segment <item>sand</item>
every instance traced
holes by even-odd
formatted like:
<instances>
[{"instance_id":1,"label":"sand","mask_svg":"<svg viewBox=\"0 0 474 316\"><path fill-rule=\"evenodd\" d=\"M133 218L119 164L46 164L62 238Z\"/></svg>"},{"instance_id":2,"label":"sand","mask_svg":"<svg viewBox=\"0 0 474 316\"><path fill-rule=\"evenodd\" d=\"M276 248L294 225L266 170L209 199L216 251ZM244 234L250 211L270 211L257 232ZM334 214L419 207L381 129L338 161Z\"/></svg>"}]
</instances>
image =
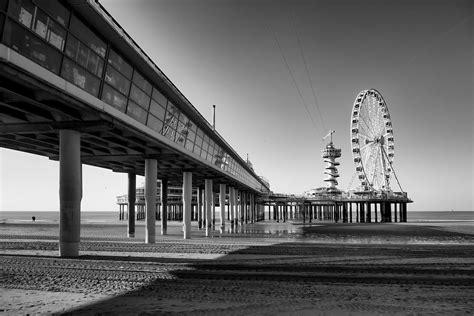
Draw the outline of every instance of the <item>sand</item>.
<instances>
[{"instance_id":1,"label":"sand","mask_svg":"<svg viewBox=\"0 0 474 316\"><path fill-rule=\"evenodd\" d=\"M235 234L215 232L214 237L205 237L203 232L193 227L191 240L182 240L181 224L170 222L168 236L157 235L156 244L144 244L144 223L137 223L136 239L126 238L126 223L103 224L85 223L81 228L81 256L77 258L58 258L58 224L8 222L0 224L0 314L100 314L139 315L184 313L188 314L317 315L469 315L474 313L474 222L370 224L340 224L316 222L311 225L263 222L251 225Z\"/></svg>"}]
</instances>

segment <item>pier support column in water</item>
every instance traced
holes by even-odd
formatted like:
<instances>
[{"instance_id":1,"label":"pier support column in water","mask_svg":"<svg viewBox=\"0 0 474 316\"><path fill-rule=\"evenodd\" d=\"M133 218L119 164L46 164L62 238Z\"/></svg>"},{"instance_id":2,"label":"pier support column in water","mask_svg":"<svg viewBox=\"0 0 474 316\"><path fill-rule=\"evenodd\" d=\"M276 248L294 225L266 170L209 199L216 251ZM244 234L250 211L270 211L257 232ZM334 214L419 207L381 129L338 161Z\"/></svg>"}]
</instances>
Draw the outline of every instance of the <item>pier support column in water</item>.
<instances>
[{"instance_id":1,"label":"pier support column in water","mask_svg":"<svg viewBox=\"0 0 474 316\"><path fill-rule=\"evenodd\" d=\"M156 229L156 206L157 184L157 159L145 159L145 194L146 212L145 239L145 243L155 243Z\"/></svg>"},{"instance_id":2,"label":"pier support column in water","mask_svg":"<svg viewBox=\"0 0 474 316\"><path fill-rule=\"evenodd\" d=\"M361 223L365 223L365 210L364 205L365 203L363 202L359 202L361 203L357 203L359 204L360 220Z\"/></svg>"},{"instance_id":3,"label":"pier support column in water","mask_svg":"<svg viewBox=\"0 0 474 316\"><path fill-rule=\"evenodd\" d=\"M135 237L135 212L136 190L136 174L134 173L128 173L128 220L127 235L130 239L131 238Z\"/></svg>"},{"instance_id":4,"label":"pier support column in water","mask_svg":"<svg viewBox=\"0 0 474 316\"><path fill-rule=\"evenodd\" d=\"M392 222L392 213L391 202L386 202L388 213L388 222Z\"/></svg>"},{"instance_id":5,"label":"pier support column in water","mask_svg":"<svg viewBox=\"0 0 474 316\"><path fill-rule=\"evenodd\" d=\"M372 203L368 202L366 204L366 221L367 223L371 223L371 204Z\"/></svg>"},{"instance_id":6,"label":"pier support column in water","mask_svg":"<svg viewBox=\"0 0 474 316\"><path fill-rule=\"evenodd\" d=\"M403 204L403 222L407 222L407 203L403 203L402 206Z\"/></svg>"},{"instance_id":7,"label":"pier support column in water","mask_svg":"<svg viewBox=\"0 0 474 316\"><path fill-rule=\"evenodd\" d=\"M72 130L61 130L59 133L60 142L59 149L59 187L60 209L59 253L61 257L79 256L80 230L81 202L82 196L82 171L80 147L80 132Z\"/></svg>"},{"instance_id":8,"label":"pier support column in water","mask_svg":"<svg viewBox=\"0 0 474 316\"><path fill-rule=\"evenodd\" d=\"M353 218L352 209L352 202L349 202L349 222L352 223L353 221L352 216Z\"/></svg>"},{"instance_id":9,"label":"pier support column in water","mask_svg":"<svg viewBox=\"0 0 474 316\"><path fill-rule=\"evenodd\" d=\"M397 216L397 203L394 203L394 221L395 223L399 220L396 219L398 219Z\"/></svg>"},{"instance_id":10,"label":"pier support column in water","mask_svg":"<svg viewBox=\"0 0 474 316\"><path fill-rule=\"evenodd\" d=\"M349 204L345 202L341 205L343 205L343 221L344 223L348 223L348 209L347 204Z\"/></svg>"}]
</instances>

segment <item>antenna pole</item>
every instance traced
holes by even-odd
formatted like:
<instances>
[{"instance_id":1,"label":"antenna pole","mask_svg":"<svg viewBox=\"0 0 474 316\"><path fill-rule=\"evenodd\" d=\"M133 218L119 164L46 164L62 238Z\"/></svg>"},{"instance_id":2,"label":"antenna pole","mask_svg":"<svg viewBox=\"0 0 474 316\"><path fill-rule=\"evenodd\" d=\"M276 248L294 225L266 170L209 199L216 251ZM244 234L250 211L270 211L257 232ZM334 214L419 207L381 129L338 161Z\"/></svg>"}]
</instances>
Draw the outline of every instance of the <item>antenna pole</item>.
<instances>
[{"instance_id":1,"label":"antenna pole","mask_svg":"<svg viewBox=\"0 0 474 316\"><path fill-rule=\"evenodd\" d=\"M216 105L213 105L213 130L215 130L215 113Z\"/></svg>"}]
</instances>

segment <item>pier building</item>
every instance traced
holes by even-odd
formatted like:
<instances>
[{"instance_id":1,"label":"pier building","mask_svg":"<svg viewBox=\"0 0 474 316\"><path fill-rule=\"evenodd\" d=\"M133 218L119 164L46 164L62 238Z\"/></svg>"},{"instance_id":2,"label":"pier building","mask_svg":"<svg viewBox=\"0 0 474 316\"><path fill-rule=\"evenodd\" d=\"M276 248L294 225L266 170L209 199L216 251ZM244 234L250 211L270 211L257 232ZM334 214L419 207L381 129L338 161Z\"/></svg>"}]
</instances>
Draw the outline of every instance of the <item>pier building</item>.
<instances>
[{"instance_id":1,"label":"pier building","mask_svg":"<svg viewBox=\"0 0 474 316\"><path fill-rule=\"evenodd\" d=\"M128 235L133 238L135 230L136 175L145 175L144 197L146 213L146 243L154 243L155 237L157 179L161 179L161 208L166 211L168 186L181 187L184 229L183 238L190 238L192 192L198 189L205 193L199 195L205 203L206 235L212 234L211 219L211 208L214 192L218 192L221 206L228 195L231 207L231 223L233 227L241 223L237 213L237 195L253 210L257 205L257 197L269 194L269 184L257 175L213 127L105 9L95 0L0 0L0 147L41 155L59 161L59 195L60 207L59 250L61 256L75 256L79 254L80 232L80 216L82 193L82 163L128 174ZM162 233L166 234L166 216L162 216ZM226 222L220 222L221 230Z\"/></svg>"}]
</instances>

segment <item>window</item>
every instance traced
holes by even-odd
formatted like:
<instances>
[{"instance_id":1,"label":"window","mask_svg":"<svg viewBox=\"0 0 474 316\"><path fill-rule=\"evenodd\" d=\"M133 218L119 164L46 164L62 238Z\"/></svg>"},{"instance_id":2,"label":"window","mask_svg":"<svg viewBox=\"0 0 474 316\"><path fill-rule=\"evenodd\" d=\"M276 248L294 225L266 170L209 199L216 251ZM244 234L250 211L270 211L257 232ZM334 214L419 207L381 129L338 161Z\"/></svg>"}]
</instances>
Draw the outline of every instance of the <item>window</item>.
<instances>
[{"instance_id":1,"label":"window","mask_svg":"<svg viewBox=\"0 0 474 316\"><path fill-rule=\"evenodd\" d=\"M67 27L67 26L69 19L70 14L69 10L59 3L59 1L53 0L35 0L34 2L41 8L45 10L51 17L62 25L62 26Z\"/></svg>"},{"instance_id":2,"label":"window","mask_svg":"<svg viewBox=\"0 0 474 316\"><path fill-rule=\"evenodd\" d=\"M178 120L179 112L177 108L169 102L165 116L163 134L169 138L174 141L174 133L176 129L178 124Z\"/></svg>"},{"instance_id":3,"label":"window","mask_svg":"<svg viewBox=\"0 0 474 316\"><path fill-rule=\"evenodd\" d=\"M76 62L80 65L87 69L95 75L100 77L102 73L104 63L102 59L86 46L70 34L68 37L66 47L66 55Z\"/></svg>"},{"instance_id":4,"label":"window","mask_svg":"<svg viewBox=\"0 0 474 316\"><path fill-rule=\"evenodd\" d=\"M127 101L126 97L122 94L105 83L103 88L102 95L102 100L107 103L113 106L123 112L125 112Z\"/></svg>"},{"instance_id":5,"label":"window","mask_svg":"<svg viewBox=\"0 0 474 316\"><path fill-rule=\"evenodd\" d=\"M203 144L202 146L203 150L207 151L209 146L209 138L205 133L203 140Z\"/></svg>"},{"instance_id":6,"label":"window","mask_svg":"<svg viewBox=\"0 0 474 316\"><path fill-rule=\"evenodd\" d=\"M105 77L105 81L108 83L120 92L125 95L128 95L130 87L130 83L128 80L112 67L108 66L107 69Z\"/></svg>"},{"instance_id":7,"label":"window","mask_svg":"<svg viewBox=\"0 0 474 316\"><path fill-rule=\"evenodd\" d=\"M175 142L183 146L185 145L186 135L181 133L177 132L175 136Z\"/></svg>"},{"instance_id":8,"label":"window","mask_svg":"<svg viewBox=\"0 0 474 316\"><path fill-rule=\"evenodd\" d=\"M175 105L170 102L168 102L167 111L169 114L177 117L179 116L179 111L176 107Z\"/></svg>"},{"instance_id":9,"label":"window","mask_svg":"<svg viewBox=\"0 0 474 316\"><path fill-rule=\"evenodd\" d=\"M32 26L33 18L36 8L30 0L12 0L9 4L8 13L19 22L25 26L30 29Z\"/></svg>"},{"instance_id":10,"label":"window","mask_svg":"<svg viewBox=\"0 0 474 316\"><path fill-rule=\"evenodd\" d=\"M195 143L200 148L202 147L203 137L203 132L202 130L198 128L197 131Z\"/></svg>"},{"instance_id":11,"label":"window","mask_svg":"<svg viewBox=\"0 0 474 316\"><path fill-rule=\"evenodd\" d=\"M152 98L149 111L158 118L162 120L164 120L165 116L165 108L163 107L153 99Z\"/></svg>"},{"instance_id":12,"label":"window","mask_svg":"<svg viewBox=\"0 0 474 316\"><path fill-rule=\"evenodd\" d=\"M158 90L159 89L153 88L153 91L152 98L157 102L163 106L166 107L167 102L167 98Z\"/></svg>"},{"instance_id":13,"label":"window","mask_svg":"<svg viewBox=\"0 0 474 316\"><path fill-rule=\"evenodd\" d=\"M162 132L162 136L163 135L173 141L174 141L175 135L175 130L172 126L168 124L164 124Z\"/></svg>"},{"instance_id":14,"label":"window","mask_svg":"<svg viewBox=\"0 0 474 316\"><path fill-rule=\"evenodd\" d=\"M114 50L111 49L109 53L108 63L110 64L128 79L132 79L133 68L128 63L123 60L121 56L117 54Z\"/></svg>"},{"instance_id":15,"label":"window","mask_svg":"<svg viewBox=\"0 0 474 316\"><path fill-rule=\"evenodd\" d=\"M161 131L163 127L163 122L154 116L150 114L148 117L147 125L154 130L158 132L162 132Z\"/></svg>"},{"instance_id":16,"label":"window","mask_svg":"<svg viewBox=\"0 0 474 316\"><path fill-rule=\"evenodd\" d=\"M39 64L43 67L59 75L61 56L59 52L48 45L16 23L9 20L6 23L4 36L5 44L18 51L28 58Z\"/></svg>"},{"instance_id":17,"label":"window","mask_svg":"<svg viewBox=\"0 0 474 316\"><path fill-rule=\"evenodd\" d=\"M132 84L132 87L130 93L130 98L147 111L149 109L150 97L141 90L134 85L136 84Z\"/></svg>"},{"instance_id":18,"label":"window","mask_svg":"<svg viewBox=\"0 0 474 316\"><path fill-rule=\"evenodd\" d=\"M187 140L186 143L186 147L188 147L188 143L192 143L193 146L195 141L196 135L196 126L190 121L188 122L192 125L188 128Z\"/></svg>"},{"instance_id":19,"label":"window","mask_svg":"<svg viewBox=\"0 0 474 316\"><path fill-rule=\"evenodd\" d=\"M200 156L205 159L207 158L207 151L203 148L202 147Z\"/></svg>"},{"instance_id":20,"label":"window","mask_svg":"<svg viewBox=\"0 0 474 316\"><path fill-rule=\"evenodd\" d=\"M71 20L70 29L79 39L87 45L87 47L103 58L105 57L106 50L106 46L104 42L87 27L76 17L73 15Z\"/></svg>"},{"instance_id":21,"label":"window","mask_svg":"<svg viewBox=\"0 0 474 316\"><path fill-rule=\"evenodd\" d=\"M66 31L59 24L55 22L51 19L42 11L37 9L36 11L36 15L33 27L34 32L39 36L61 51L63 50L66 36Z\"/></svg>"},{"instance_id":22,"label":"window","mask_svg":"<svg viewBox=\"0 0 474 316\"><path fill-rule=\"evenodd\" d=\"M185 148L189 150L189 151L193 151L194 147L194 138L190 138L188 134L188 137L186 141Z\"/></svg>"},{"instance_id":23,"label":"window","mask_svg":"<svg viewBox=\"0 0 474 316\"><path fill-rule=\"evenodd\" d=\"M138 105L133 102L129 101L129 103L127 109L127 114L130 116L143 124L146 124L147 116L147 111L146 111Z\"/></svg>"},{"instance_id":24,"label":"window","mask_svg":"<svg viewBox=\"0 0 474 316\"><path fill-rule=\"evenodd\" d=\"M61 76L70 82L83 89L93 95L97 97L98 95L99 87L100 83L98 79L86 71L79 67L73 62L67 58L64 58L63 65L61 73Z\"/></svg>"},{"instance_id":25,"label":"window","mask_svg":"<svg viewBox=\"0 0 474 316\"><path fill-rule=\"evenodd\" d=\"M3 34L3 30L4 20L5 19L4 15L0 13L0 34Z\"/></svg>"},{"instance_id":26,"label":"window","mask_svg":"<svg viewBox=\"0 0 474 316\"><path fill-rule=\"evenodd\" d=\"M142 90L146 92L149 95L151 95L152 90L152 86L151 85L148 81L144 79L144 77L140 75L136 70L133 75L133 83Z\"/></svg>"}]
</instances>

